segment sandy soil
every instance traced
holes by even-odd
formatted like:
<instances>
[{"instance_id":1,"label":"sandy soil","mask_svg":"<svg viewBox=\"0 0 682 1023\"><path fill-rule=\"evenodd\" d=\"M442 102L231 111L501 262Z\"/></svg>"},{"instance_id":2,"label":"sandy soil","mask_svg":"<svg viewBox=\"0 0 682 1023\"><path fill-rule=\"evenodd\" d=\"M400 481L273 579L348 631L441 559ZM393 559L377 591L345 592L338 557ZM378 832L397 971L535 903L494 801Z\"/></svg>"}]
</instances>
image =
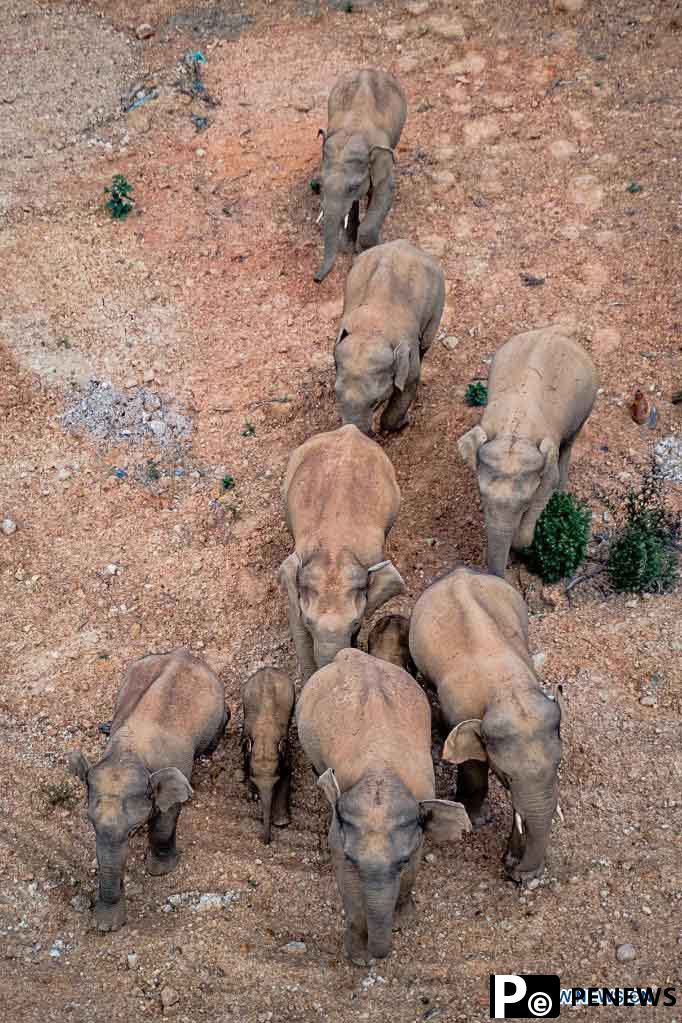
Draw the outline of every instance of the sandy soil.
<instances>
[{"instance_id":1,"label":"sandy soil","mask_svg":"<svg viewBox=\"0 0 682 1023\"><path fill-rule=\"evenodd\" d=\"M680 387L680 56L682 13L676 0L593 0L579 14L551 13L547 3L356 3L352 14L313 0L208 4L180 9L174 0L98 0L64 3L6 0L0 77L0 249L4 283L0 314L0 513L19 527L0 539L2 674L0 685L0 919L3 1019L90 1022L169 1016L186 1021L484 1021L490 972L560 972L563 984L680 985L681 627L679 593L649 600L614 596L599 577L569 593L520 578L532 607L532 649L546 653L544 676L566 687L561 824L554 827L546 877L533 892L504 881L500 861L510 814L502 792L493 791L494 822L455 847L434 849L418 880L418 922L396 937L394 955L367 972L342 959L340 905L325 847L326 809L297 746L292 825L265 850L239 774L239 685L263 661L297 671L274 572L290 548L281 510L280 483L289 452L313 432L337 426L331 349L349 257L318 288L311 280L322 250L311 189L327 92L338 74L357 65L382 65L401 77L410 112L399 150L397 198L383 237L408 237L437 253L447 272L446 345L433 344L410 429L381 441L396 467L404 504L388 546L409 587L395 609L408 609L426 585L458 558L481 564L484 539L474 480L456 456L455 439L477 419L462 399L468 381L486 375L491 353L513 333L562 317L576 324L601 373L602 392L573 456L572 486L593 508L595 533L608 532L605 497L617 503L659 439L682 430L670 389ZM94 839L80 790L63 766L71 748L96 758L125 665L134 657L183 643L205 656L223 679L234 719L223 748L195 770L196 797L180 818L180 868L167 878L145 876L142 837L135 838L128 876L129 926L109 937L93 933L87 903L95 890ZM181 446L119 443L115 447L62 428L60 417L92 377L127 392L143 384L192 418L192 438ZM102 208L103 189L119 171L135 186L136 212L114 223ZM167 896L188 892L238 892L228 908L200 914L185 905L165 913ZM207 57L202 77L215 106L180 91L182 56L198 49ZM626 405L639 385L659 411L656 430L632 423ZM636 946L634 962L617 963L614 948L624 941ZM638 702L656 674L658 705ZM448 794L453 772L438 767L439 795ZM656 1011L656 1019L682 1019L680 1006ZM123 113L142 88L157 96ZM522 273L545 277L544 286L524 287ZM628 1010L611 1008L609 1020L631 1019ZM145 21L155 30L145 41L135 35ZM289 941L305 942L305 952L283 951ZM223 496L225 474L237 484ZM191 115L210 122L198 132Z\"/></svg>"}]
</instances>

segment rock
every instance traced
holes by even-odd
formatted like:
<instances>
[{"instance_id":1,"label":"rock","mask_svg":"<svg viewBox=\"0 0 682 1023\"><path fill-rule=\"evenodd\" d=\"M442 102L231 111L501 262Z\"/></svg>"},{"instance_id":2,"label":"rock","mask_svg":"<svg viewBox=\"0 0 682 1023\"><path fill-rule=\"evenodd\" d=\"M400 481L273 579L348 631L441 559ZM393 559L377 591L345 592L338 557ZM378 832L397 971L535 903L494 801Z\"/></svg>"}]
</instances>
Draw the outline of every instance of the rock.
<instances>
[{"instance_id":1,"label":"rock","mask_svg":"<svg viewBox=\"0 0 682 1023\"><path fill-rule=\"evenodd\" d=\"M163 437L166 431L166 424L162 420L158 419L154 419L149 423L150 428L157 438Z\"/></svg>"},{"instance_id":2,"label":"rock","mask_svg":"<svg viewBox=\"0 0 682 1023\"><path fill-rule=\"evenodd\" d=\"M124 386L127 390L136 387L137 383L136 378L132 377L127 377L124 382Z\"/></svg>"},{"instance_id":3,"label":"rock","mask_svg":"<svg viewBox=\"0 0 682 1023\"><path fill-rule=\"evenodd\" d=\"M111 563L106 566L104 570L104 574L111 576L115 576L115 575L119 574L119 566L114 563Z\"/></svg>"},{"instance_id":4,"label":"rock","mask_svg":"<svg viewBox=\"0 0 682 1023\"><path fill-rule=\"evenodd\" d=\"M145 383L149 383L153 382L154 378L154 371L150 368L146 368L143 373L143 380Z\"/></svg>"},{"instance_id":5,"label":"rock","mask_svg":"<svg viewBox=\"0 0 682 1023\"><path fill-rule=\"evenodd\" d=\"M64 950L65 946L62 939L56 939L49 951L49 956L52 958L59 958Z\"/></svg>"},{"instance_id":6,"label":"rock","mask_svg":"<svg viewBox=\"0 0 682 1023\"><path fill-rule=\"evenodd\" d=\"M636 949L632 944L624 943L616 947L616 957L619 962L628 962L633 961L636 957Z\"/></svg>"},{"instance_id":7,"label":"rock","mask_svg":"<svg viewBox=\"0 0 682 1023\"><path fill-rule=\"evenodd\" d=\"M431 853L427 853L424 858L426 863L432 864L436 862L436 858L435 854Z\"/></svg>"},{"instance_id":8,"label":"rock","mask_svg":"<svg viewBox=\"0 0 682 1023\"><path fill-rule=\"evenodd\" d=\"M136 29L135 33L138 40L144 40L149 38L154 35L154 28L150 24L146 23L141 23Z\"/></svg>"},{"instance_id":9,"label":"rock","mask_svg":"<svg viewBox=\"0 0 682 1023\"><path fill-rule=\"evenodd\" d=\"M206 893L201 896L197 905L192 907L193 911L200 913L223 908L223 897L217 893Z\"/></svg>"},{"instance_id":10,"label":"rock","mask_svg":"<svg viewBox=\"0 0 682 1023\"><path fill-rule=\"evenodd\" d=\"M57 479L62 482L72 479L72 473L70 469L66 467L58 470Z\"/></svg>"},{"instance_id":11,"label":"rock","mask_svg":"<svg viewBox=\"0 0 682 1023\"><path fill-rule=\"evenodd\" d=\"M141 632L141 627L140 623L136 622L131 626L130 633L132 639L136 639L140 636Z\"/></svg>"},{"instance_id":12,"label":"rock","mask_svg":"<svg viewBox=\"0 0 682 1023\"><path fill-rule=\"evenodd\" d=\"M165 987L161 990L160 995L161 1003L164 1011L176 1004L179 1000L179 995L172 987Z\"/></svg>"},{"instance_id":13,"label":"rock","mask_svg":"<svg viewBox=\"0 0 682 1023\"><path fill-rule=\"evenodd\" d=\"M5 518L2 522L0 526L1 531L4 535L9 536L15 533L17 529L16 522L9 518Z\"/></svg>"},{"instance_id":14,"label":"rock","mask_svg":"<svg viewBox=\"0 0 682 1023\"><path fill-rule=\"evenodd\" d=\"M450 335L442 339L442 343L448 350L452 351L456 349L462 339L454 335Z\"/></svg>"},{"instance_id":15,"label":"rock","mask_svg":"<svg viewBox=\"0 0 682 1023\"><path fill-rule=\"evenodd\" d=\"M540 651L535 653L532 658L534 667L537 672L541 673L545 663L546 659L546 654L544 651Z\"/></svg>"},{"instance_id":16,"label":"rock","mask_svg":"<svg viewBox=\"0 0 682 1023\"><path fill-rule=\"evenodd\" d=\"M303 954L307 951L307 947L305 943L300 941L291 941L282 947L282 950L290 954Z\"/></svg>"},{"instance_id":17,"label":"rock","mask_svg":"<svg viewBox=\"0 0 682 1023\"><path fill-rule=\"evenodd\" d=\"M538 878L533 878L528 882L526 886L528 890L534 890L538 888L541 882Z\"/></svg>"},{"instance_id":18,"label":"rock","mask_svg":"<svg viewBox=\"0 0 682 1023\"><path fill-rule=\"evenodd\" d=\"M462 41L466 39L466 34L463 22L459 18L439 15L434 15L427 20L427 24L428 28L433 34L450 41Z\"/></svg>"},{"instance_id":19,"label":"rock","mask_svg":"<svg viewBox=\"0 0 682 1023\"><path fill-rule=\"evenodd\" d=\"M91 902L90 897L83 893L79 893L70 900L70 904L75 911L79 913L84 913L89 911L91 907Z\"/></svg>"},{"instance_id":20,"label":"rock","mask_svg":"<svg viewBox=\"0 0 682 1023\"><path fill-rule=\"evenodd\" d=\"M127 955L127 969L134 970L137 966L139 961L139 957L136 953L132 953Z\"/></svg>"},{"instance_id":21,"label":"rock","mask_svg":"<svg viewBox=\"0 0 682 1023\"><path fill-rule=\"evenodd\" d=\"M655 707L659 704L656 696L648 693L640 697L639 703L644 706L651 707Z\"/></svg>"},{"instance_id":22,"label":"rock","mask_svg":"<svg viewBox=\"0 0 682 1023\"><path fill-rule=\"evenodd\" d=\"M584 6L585 0L550 0L550 9L552 13L578 13Z\"/></svg>"}]
</instances>

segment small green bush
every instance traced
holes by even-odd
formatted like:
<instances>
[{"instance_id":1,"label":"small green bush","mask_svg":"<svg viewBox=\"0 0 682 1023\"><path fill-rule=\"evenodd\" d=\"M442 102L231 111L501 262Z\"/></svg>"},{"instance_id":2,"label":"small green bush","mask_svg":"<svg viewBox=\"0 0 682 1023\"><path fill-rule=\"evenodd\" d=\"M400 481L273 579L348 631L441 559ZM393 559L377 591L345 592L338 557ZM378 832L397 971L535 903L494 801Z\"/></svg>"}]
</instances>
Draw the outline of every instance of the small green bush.
<instances>
[{"instance_id":1,"label":"small green bush","mask_svg":"<svg viewBox=\"0 0 682 1023\"><path fill-rule=\"evenodd\" d=\"M571 575L585 559L591 519L591 510L584 504L576 501L571 494L555 492L537 521L532 545L521 552L521 556L530 571L540 576L544 583L551 584Z\"/></svg>"},{"instance_id":2,"label":"small green bush","mask_svg":"<svg viewBox=\"0 0 682 1023\"><path fill-rule=\"evenodd\" d=\"M222 487L224 491L229 491L235 488L236 484L235 478L231 475L227 474L222 479Z\"/></svg>"},{"instance_id":3,"label":"small green bush","mask_svg":"<svg viewBox=\"0 0 682 1023\"><path fill-rule=\"evenodd\" d=\"M134 201L130 198L133 188L123 175L118 174L113 177L111 186L104 189L105 194L109 194L110 197L105 204L114 219L125 219L133 208Z\"/></svg>"},{"instance_id":4,"label":"small green bush","mask_svg":"<svg viewBox=\"0 0 682 1023\"><path fill-rule=\"evenodd\" d=\"M652 463L651 467L643 476L638 490L630 488L625 497L625 523L617 533L610 547L607 569L612 584L616 590L628 592L660 592L670 589L676 582L678 571L678 556L673 546L680 532L680 518L667 509L663 493L663 480L656 464Z\"/></svg>"},{"instance_id":5,"label":"small green bush","mask_svg":"<svg viewBox=\"0 0 682 1023\"><path fill-rule=\"evenodd\" d=\"M467 405L472 406L483 406L487 405L488 397L488 393L487 386L479 380L468 385L465 394L465 400Z\"/></svg>"}]
</instances>

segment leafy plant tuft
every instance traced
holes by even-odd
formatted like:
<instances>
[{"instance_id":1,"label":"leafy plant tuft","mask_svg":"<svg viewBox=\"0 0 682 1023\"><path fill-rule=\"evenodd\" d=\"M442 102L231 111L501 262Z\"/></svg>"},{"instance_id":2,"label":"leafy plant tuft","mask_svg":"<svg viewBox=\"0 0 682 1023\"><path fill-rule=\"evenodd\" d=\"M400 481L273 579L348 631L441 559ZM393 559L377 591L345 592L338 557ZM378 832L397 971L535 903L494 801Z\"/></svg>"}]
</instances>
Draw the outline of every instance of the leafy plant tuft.
<instances>
[{"instance_id":1,"label":"leafy plant tuft","mask_svg":"<svg viewBox=\"0 0 682 1023\"><path fill-rule=\"evenodd\" d=\"M105 205L114 219L125 219L133 208L134 201L131 197L133 188L123 175L118 174L113 177L111 186L104 189L104 192L110 196Z\"/></svg>"},{"instance_id":2,"label":"leafy plant tuft","mask_svg":"<svg viewBox=\"0 0 682 1023\"><path fill-rule=\"evenodd\" d=\"M666 506L663 490L663 479L656 463L652 462L650 469L643 475L638 489L630 488L625 497L625 522L611 543L607 565L607 570L612 584L616 590L628 592L662 592L669 589L675 584L678 573L678 558L674 545L680 533L680 517L671 512Z\"/></svg>"},{"instance_id":3,"label":"leafy plant tuft","mask_svg":"<svg viewBox=\"0 0 682 1023\"><path fill-rule=\"evenodd\" d=\"M571 575L585 559L591 519L591 511L585 504L577 501L572 495L555 491L538 520L532 545L520 553L529 570L540 576L544 583L551 584Z\"/></svg>"},{"instance_id":4,"label":"leafy plant tuft","mask_svg":"<svg viewBox=\"0 0 682 1023\"><path fill-rule=\"evenodd\" d=\"M465 400L467 405L472 406L483 406L487 405L488 397L488 390L486 385L481 380L468 384L465 394Z\"/></svg>"}]
</instances>

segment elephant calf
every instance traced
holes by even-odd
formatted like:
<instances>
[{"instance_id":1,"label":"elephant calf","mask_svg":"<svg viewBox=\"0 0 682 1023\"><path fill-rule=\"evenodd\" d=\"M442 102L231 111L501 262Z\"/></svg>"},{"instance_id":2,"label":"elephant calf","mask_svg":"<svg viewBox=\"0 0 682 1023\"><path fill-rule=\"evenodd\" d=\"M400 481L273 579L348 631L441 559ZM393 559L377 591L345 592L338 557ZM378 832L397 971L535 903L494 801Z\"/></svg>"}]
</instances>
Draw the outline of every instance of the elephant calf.
<instances>
[{"instance_id":1,"label":"elephant calf","mask_svg":"<svg viewBox=\"0 0 682 1023\"><path fill-rule=\"evenodd\" d=\"M176 827L182 803L192 796L190 780L194 758L214 750L230 718L221 683L208 666L181 647L169 653L147 656L131 663L119 693L110 730L110 738L101 760L92 767L81 752L71 753L69 767L87 786L88 814L96 833L96 849L99 872L99 896L94 910L97 927L102 931L115 931L126 922L124 875L131 834L148 822L149 847L146 860L147 871L155 876L171 872L177 864Z\"/></svg>"},{"instance_id":2,"label":"elephant calf","mask_svg":"<svg viewBox=\"0 0 682 1023\"><path fill-rule=\"evenodd\" d=\"M510 877L519 882L541 875L552 819L557 803L557 771L561 756L559 703L542 693L527 646L528 622L526 605L519 593L503 579L461 566L426 590L416 604L411 617L410 648L415 665L437 689L443 719L449 731L443 750L443 759L459 765L456 798L462 801L474 823L484 821L483 806L488 787L488 768L492 769L511 795L513 810L512 832L504 861Z\"/></svg>"},{"instance_id":3,"label":"elephant calf","mask_svg":"<svg viewBox=\"0 0 682 1023\"><path fill-rule=\"evenodd\" d=\"M432 258L403 239L372 248L357 258L347 278L343 315L335 345L336 395L344 423L352 423L365 433L371 433L374 411L388 401L381 418L381 429L399 431L408 421L408 410L416 395L423 358L438 331L445 299L445 281L443 271Z\"/></svg>"},{"instance_id":4,"label":"elephant calf","mask_svg":"<svg viewBox=\"0 0 682 1023\"><path fill-rule=\"evenodd\" d=\"M266 667L254 673L245 683L242 696L244 718L242 744L246 778L259 795L263 813L263 840L266 845L271 842L271 823L281 828L289 823L290 766L288 756L288 735L295 699L295 687L285 673L273 667Z\"/></svg>"},{"instance_id":5,"label":"elephant calf","mask_svg":"<svg viewBox=\"0 0 682 1023\"><path fill-rule=\"evenodd\" d=\"M480 423L459 439L461 457L477 474L485 518L488 548L488 571L504 578L510 547L521 549L532 544L536 522L556 489L566 490L571 448L594 405L598 383L596 368L582 346L570 337L566 327L554 325L518 335L502 346L494 357L489 375L488 402Z\"/></svg>"},{"instance_id":6,"label":"elephant calf","mask_svg":"<svg viewBox=\"0 0 682 1023\"><path fill-rule=\"evenodd\" d=\"M296 548L283 562L278 575L288 594L289 623L304 679L334 658L338 651L354 644L364 617L404 590L404 582L392 563L384 558L384 543L400 507L400 493L391 463L380 447L350 424L335 431L318 434L295 450L290 459L283 488L287 523Z\"/></svg>"},{"instance_id":7,"label":"elephant calf","mask_svg":"<svg viewBox=\"0 0 682 1023\"><path fill-rule=\"evenodd\" d=\"M324 257L322 265L315 275L315 282L320 282L331 272L338 250L340 232L343 224L348 242L364 250L378 244L381 227L392 204L394 188L393 169L394 155L406 118L406 100L400 85L392 75L380 70L367 69L353 72L339 79L333 87L328 100L328 129L320 129L323 141L321 182L324 225ZM359 226L359 201L366 196L369 201L364 221Z\"/></svg>"},{"instance_id":8,"label":"elephant calf","mask_svg":"<svg viewBox=\"0 0 682 1023\"><path fill-rule=\"evenodd\" d=\"M400 668L356 650L345 649L306 684L298 701L296 715L300 742L319 777L318 782L332 806L329 846L345 913L345 950L351 960L362 966L369 958L383 958L391 952L394 915L407 916L414 910L411 895L420 859L424 832L431 830L438 841L454 840L471 827L466 813L461 804L435 799L429 702L416 682Z\"/></svg>"},{"instance_id":9,"label":"elephant calf","mask_svg":"<svg viewBox=\"0 0 682 1023\"><path fill-rule=\"evenodd\" d=\"M407 617L396 614L390 614L383 617L376 622L367 638L367 649L369 654L400 667L414 675L415 669L409 651L409 629L410 623Z\"/></svg>"}]
</instances>

